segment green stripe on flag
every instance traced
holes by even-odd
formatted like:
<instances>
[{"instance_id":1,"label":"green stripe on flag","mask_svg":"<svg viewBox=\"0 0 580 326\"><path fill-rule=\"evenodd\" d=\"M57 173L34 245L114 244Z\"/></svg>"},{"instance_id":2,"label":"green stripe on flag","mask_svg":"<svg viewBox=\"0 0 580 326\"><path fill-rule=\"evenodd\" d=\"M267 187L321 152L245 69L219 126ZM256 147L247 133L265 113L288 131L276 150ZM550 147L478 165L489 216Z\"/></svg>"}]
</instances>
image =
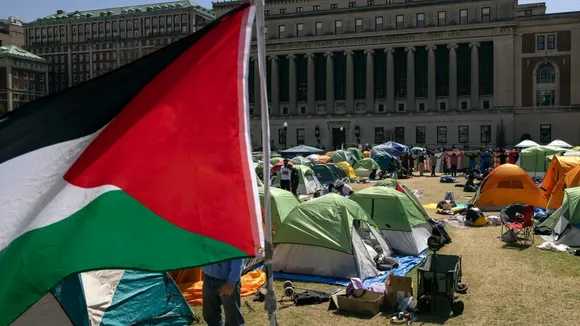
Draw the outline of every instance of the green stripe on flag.
<instances>
[{"instance_id":1,"label":"green stripe on flag","mask_svg":"<svg viewBox=\"0 0 580 326\"><path fill-rule=\"evenodd\" d=\"M161 271L198 266L211 262L216 262L237 257L247 257L245 253L230 245L181 229L155 214L123 191L116 190L105 193L71 216L54 224L28 232L16 239L0 253L0 274L2 278L0 285L0 325L5 325L11 322L65 277L71 274L85 271L103 269L140 269L152 271ZM207 223L212 223L211 217L207 217Z\"/></svg>"}]
</instances>

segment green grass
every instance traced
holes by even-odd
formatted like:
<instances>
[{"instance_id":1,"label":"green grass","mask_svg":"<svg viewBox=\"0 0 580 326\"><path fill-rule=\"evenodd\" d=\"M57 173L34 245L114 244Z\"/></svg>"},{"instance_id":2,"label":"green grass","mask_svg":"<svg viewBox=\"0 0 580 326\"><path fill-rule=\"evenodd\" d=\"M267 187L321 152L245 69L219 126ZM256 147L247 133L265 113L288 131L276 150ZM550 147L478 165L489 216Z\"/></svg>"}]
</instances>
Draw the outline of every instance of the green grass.
<instances>
[{"instance_id":1,"label":"green grass","mask_svg":"<svg viewBox=\"0 0 580 326\"><path fill-rule=\"evenodd\" d=\"M469 285L468 294L460 295L466 306L464 314L447 320L444 325L496 325L500 326L521 325L531 326L540 325L578 325L580 321L580 258L567 253L548 252L539 250L535 246L543 242L538 236L533 246L522 250L506 249L498 238L500 231L500 227L490 227L463 229L447 227L454 242L446 247L440 252L462 256L463 270L463 282ZM378 315L371 319L363 319L334 311L328 311L328 304L295 307L286 303L280 303L277 318L280 325L383 325L390 324L386 316ZM460 189L448 184L440 184L437 178L424 177L402 181L411 189L423 189L426 197L419 200L425 204L442 200L446 191L455 191L456 201L467 202ZM253 302L251 297L242 299L254 310L252 312L245 303L242 308L248 326L268 325L267 314L264 310L263 303ZM317 290L330 291L341 287L322 284L293 282L297 286ZM283 292L282 285L283 280L275 281L275 289L278 299ZM423 317L415 325L438 325L442 322L425 322L429 318ZM417 273L414 269L407 275L414 278L414 287L416 292L416 279ZM193 309L201 317L200 306ZM432 216L436 216L434 211L428 211Z\"/></svg>"}]
</instances>

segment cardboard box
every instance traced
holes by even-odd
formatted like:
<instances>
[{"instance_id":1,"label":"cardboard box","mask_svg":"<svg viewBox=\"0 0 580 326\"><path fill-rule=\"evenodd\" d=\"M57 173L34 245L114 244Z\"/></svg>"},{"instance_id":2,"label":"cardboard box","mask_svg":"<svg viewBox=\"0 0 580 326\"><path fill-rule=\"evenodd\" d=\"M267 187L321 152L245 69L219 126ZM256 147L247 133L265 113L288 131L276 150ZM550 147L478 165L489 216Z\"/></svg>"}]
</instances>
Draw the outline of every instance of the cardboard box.
<instances>
[{"instance_id":1,"label":"cardboard box","mask_svg":"<svg viewBox=\"0 0 580 326\"><path fill-rule=\"evenodd\" d=\"M386 307L389 311L397 311L397 306L398 298L402 299L408 296L413 296L413 289L412 278L408 277L397 276L390 274L385 282L385 291L386 295L384 300Z\"/></svg>"},{"instance_id":2,"label":"cardboard box","mask_svg":"<svg viewBox=\"0 0 580 326\"><path fill-rule=\"evenodd\" d=\"M350 312L363 315L374 316L380 312L384 305L384 293L368 291L359 289L354 291L352 296L347 296L345 290L342 291L332 296L329 307L330 310L335 309L342 311Z\"/></svg>"}]
</instances>

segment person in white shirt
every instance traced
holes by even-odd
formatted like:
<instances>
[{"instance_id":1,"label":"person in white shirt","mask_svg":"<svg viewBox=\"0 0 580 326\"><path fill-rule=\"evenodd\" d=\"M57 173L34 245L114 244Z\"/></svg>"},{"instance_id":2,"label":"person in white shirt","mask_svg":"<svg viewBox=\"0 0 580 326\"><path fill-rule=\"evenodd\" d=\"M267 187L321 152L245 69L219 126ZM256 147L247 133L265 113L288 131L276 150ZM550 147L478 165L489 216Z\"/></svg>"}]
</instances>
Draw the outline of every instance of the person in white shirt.
<instances>
[{"instance_id":1,"label":"person in white shirt","mask_svg":"<svg viewBox=\"0 0 580 326\"><path fill-rule=\"evenodd\" d=\"M280 185L281 189L285 190L290 191L290 180L291 166L290 168L288 159L284 159L284 165L281 167L280 172Z\"/></svg>"}]
</instances>

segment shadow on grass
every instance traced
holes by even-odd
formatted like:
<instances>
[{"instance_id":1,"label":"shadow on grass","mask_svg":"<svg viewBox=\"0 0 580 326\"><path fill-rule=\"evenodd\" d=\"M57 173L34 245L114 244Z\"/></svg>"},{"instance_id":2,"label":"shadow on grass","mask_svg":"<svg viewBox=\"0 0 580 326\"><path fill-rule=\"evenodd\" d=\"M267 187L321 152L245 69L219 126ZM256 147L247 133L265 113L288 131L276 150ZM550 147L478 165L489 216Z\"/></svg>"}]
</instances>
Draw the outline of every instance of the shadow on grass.
<instances>
[{"instance_id":1,"label":"shadow on grass","mask_svg":"<svg viewBox=\"0 0 580 326\"><path fill-rule=\"evenodd\" d=\"M345 317L354 318L362 320L369 320L375 317L373 316L359 314L351 312L347 312L338 310L336 310L332 312L335 315Z\"/></svg>"},{"instance_id":2,"label":"shadow on grass","mask_svg":"<svg viewBox=\"0 0 580 326\"><path fill-rule=\"evenodd\" d=\"M523 251L531 248L533 244L531 243L524 244L516 243L506 243L500 248L504 249L508 249L512 250Z\"/></svg>"}]
</instances>

